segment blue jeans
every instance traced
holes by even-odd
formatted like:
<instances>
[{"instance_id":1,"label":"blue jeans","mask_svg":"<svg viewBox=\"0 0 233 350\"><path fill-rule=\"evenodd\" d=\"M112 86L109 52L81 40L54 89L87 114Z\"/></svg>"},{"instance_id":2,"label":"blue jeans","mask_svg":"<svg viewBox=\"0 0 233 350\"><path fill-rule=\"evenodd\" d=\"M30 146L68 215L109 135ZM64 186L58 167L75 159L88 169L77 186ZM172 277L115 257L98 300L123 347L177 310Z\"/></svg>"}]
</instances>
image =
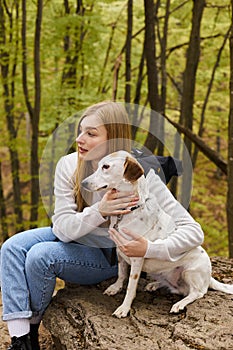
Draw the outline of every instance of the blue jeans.
<instances>
[{"instance_id":1,"label":"blue jeans","mask_svg":"<svg viewBox=\"0 0 233 350\"><path fill-rule=\"evenodd\" d=\"M2 245L1 252L1 282L3 309L3 321L22 318L30 318L33 316L42 316L51 300L54 290L57 277L65 281L84 285L95 284L117 275L117 264L111 266L101 249L87 246L76 243L65 243L58 240L50 227L44 227L30 230L16 234L10 238Z\"/></svg>"}]
</instances>

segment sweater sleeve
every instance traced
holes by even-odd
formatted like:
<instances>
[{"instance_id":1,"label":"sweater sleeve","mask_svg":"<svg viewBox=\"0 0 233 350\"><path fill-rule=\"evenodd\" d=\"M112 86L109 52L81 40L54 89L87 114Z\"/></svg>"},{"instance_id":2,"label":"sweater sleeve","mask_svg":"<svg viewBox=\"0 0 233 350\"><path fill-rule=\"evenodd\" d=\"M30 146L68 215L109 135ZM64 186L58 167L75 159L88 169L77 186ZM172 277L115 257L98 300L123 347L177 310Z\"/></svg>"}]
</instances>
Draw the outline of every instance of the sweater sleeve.
<instances>
[{"instance_id":1,"label":"sweater sleeve","mask_svg":"<svg viewBox=\"0 0 233 350\"><path fill-rule=\"evenodd\" d=\"M99 212L98 207L98 202L86 208L81 212L77 212L77 204L76 204L73 190L75 182L74 179L74 174L77 164L77 153L72 153L72 154L62 157L57 164L55 174L54 188L55 202L55 210L52 218L53 226L53 232L60 240L65 242L74 241L91 232L97 227L106 221Z\"/></svg>"},{"instance_id":2,"label":"sweater sleeve","mask_svg":"<svg viewBox=\"0 0 233 350\"><path fill-rule=\"evenodd\" d=\"M175 261L179 259L192 249L202 244L204 237L203 231L200 226L192 217L188 212L174 197L167 187L153 171L150 171L147 176L147 180L152 200L151 201L153 204L153 198L155 198L161 209L173 219L175 224L172 232L164 239L158 239L154 242L149 241L147 251L144 258L155 258L160 260Z\"/></svg>"}]
</instances>

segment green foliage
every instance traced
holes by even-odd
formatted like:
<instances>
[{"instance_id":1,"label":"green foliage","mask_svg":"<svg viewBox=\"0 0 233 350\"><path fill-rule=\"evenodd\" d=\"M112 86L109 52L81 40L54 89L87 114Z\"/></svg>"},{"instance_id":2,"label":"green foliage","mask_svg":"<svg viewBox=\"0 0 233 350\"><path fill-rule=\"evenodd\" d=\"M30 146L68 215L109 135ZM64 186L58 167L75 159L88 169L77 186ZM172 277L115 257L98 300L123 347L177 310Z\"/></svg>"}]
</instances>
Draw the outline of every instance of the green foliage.
<instances>
[{"instance_id":1,"label":"green foliage","mask_svg":"<svg viewBox=\"0 0 233 350\"><path fill-rule=\"evenodd\" d=\"M204 156L200 154L198 160L193 176L193 186L190 210L191 208L191 213L201 225L205 234L204 246L210 255L218 255L227 256L228 244L228 238L225 207L226 205L226 196L227 186L226 177L219 173L218 173L216 168L206 160Z\"/></svg>"},{"instance_id":2,"label":"green foliage","mask_svg":"<svg viewBox=\"0 0 233 350\"><path fill-rule=\"evenodd\" d=\"M125 44L127 28L127 1L117 0L98 1L86 0L82 2L85 10L83 15L75 13L75 3L70 1L70 13L65 15L63 0L44 2L41 45L41 90L42 98L40 120L40 135L39 142L41 155L49 137L58 125L77 112L98 101L112 98L114 66L117 59L121 55L117 95L117 101L124 101L125 85L125 58L123 48ZM20 31L13 13L13 26L12 33L6 20L7 41L4 45L0 43L0 47L9 53L11 68L16 55L17 59L16 75L14 79L15 86L14 107L14 120L18 133L14 145L10 143L5 120L4 107L3 81L0 85L0 100L1 112L0 125L2 136L0 142L0 154L4 169L4 185L6 199L12 190L9 165L9 147L16 147L20 156L20 173L22 184L29 180L30 138L30 130L22 85L22 73L21 68L22 56ZM194 177L192 204L191 208L194 216L203 226L206 233L207 248L213 254L226 255L227 237L225 212L226 180L222 178L214 185L221 190L212 194L211 203L207 204L210 194L207 190L213 182L208 173L202 171L207 162L199 155ZM231 22L228 0L207 0L201 30L201 58L198 67L194 108L194 130L198 131L202 108L218 53ZM185 67L186 55L191 27L192 9L193 1L173 0L171 4L168 32L168 45L166 66L168 75L166 113L176 121L179 116L183 74ZM216 136L221 135L221 153L226 160L227 140L227 125L229 105L228 87L229 83L229 51L227 43L223 50L214 78L214 82L205 113L204 138L210 147L216 148ZM131 86L131 103L135 97L139 65L143 48L144 36L144 1L134 1L131 71L132 75ZM27 55L29 96L33 107L34 101L34 77L33 54L36 8L36 2L29 2L27 4ZM156 27L157 43L157 62L160 74L160 56L161 50L158 38L158 32L162 37L166 0L161 0ZM77 55L75 82L66 81L62 84L63 73L72 67L71 61ZM30 186L23 195L25 228L29 226L28 218ZM147 98L147 87L146 66L144 66L144 76L141 92L140 104L145 105ZM12 202L8 200L9 224L9 233L15 233L15 220L12 213ZM41 203L38 226L47 224L48 219ZM145 140L145 133L139 132L136 139L141 143ZM64 37L69 35L69 47L64 51ZM217 219L212 215L216 206L221 209ZM19 45L17 50L17 33L19 38ZM14 39L10 43L10 32ZM225 190L221 191L222 186Z\"/></svg>"}]
</instances>

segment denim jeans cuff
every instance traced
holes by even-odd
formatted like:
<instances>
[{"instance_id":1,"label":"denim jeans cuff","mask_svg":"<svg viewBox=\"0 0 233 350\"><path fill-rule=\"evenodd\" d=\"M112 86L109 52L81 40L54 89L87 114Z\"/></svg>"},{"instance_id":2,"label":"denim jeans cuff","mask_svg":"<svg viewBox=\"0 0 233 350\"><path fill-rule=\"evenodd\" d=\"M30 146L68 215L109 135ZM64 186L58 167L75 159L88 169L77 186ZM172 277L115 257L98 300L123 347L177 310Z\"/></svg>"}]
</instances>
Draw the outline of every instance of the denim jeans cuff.
<instances>
[{"instance_id":1,"label":"denim jeans cuff","mask_svg":"<svg viewBox=\"0 0 233 350\"><path fill-rule=\"evenodd\" d=\"M9 321L9 320L25 318L30 319L32 316L32 311L24 311L20 312L17 312L3 315L2 319L4 320L2 321Z\"/></svg>"}]
</instances>

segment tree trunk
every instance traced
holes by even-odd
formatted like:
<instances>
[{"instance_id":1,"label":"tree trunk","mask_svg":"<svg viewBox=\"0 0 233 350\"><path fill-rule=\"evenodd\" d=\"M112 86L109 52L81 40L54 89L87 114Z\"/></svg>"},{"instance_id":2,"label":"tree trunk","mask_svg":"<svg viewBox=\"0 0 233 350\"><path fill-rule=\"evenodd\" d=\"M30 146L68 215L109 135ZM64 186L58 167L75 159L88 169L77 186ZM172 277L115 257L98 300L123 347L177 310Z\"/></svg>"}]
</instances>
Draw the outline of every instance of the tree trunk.
<instances>
[{"instance_id":1,"label":"tree trunk","mask_svg":"<svg viewBox=\"0 0 233 350\"><path fill-rule=\"evenodd\" d=\"M199 0L197 1L193 0L193 7L192 26L187 54L186 66L184 74L183 85L183 92L181 104L181 120L186 128L192 130L193 124L193 109L195 92L196 78L196 73L198 65L200 54L200 33L201 21L205 4L205 0ZM182 180L182 184L181 203L186 206L189 201L191 192L192 178L192 174L187 171L183 175ZM190 140L185 136L184 141L187 149L191 159L192 150L192 144ZM183 153L183 163L184 169L188 168L188 164L190 159L187 159L187 155Z\"/></svg>"},{"instance_id":2,"label":"tree trunk","mask_svg":"<svg viewBox=\"0 0 233 350\"><path fill-rule=\"evenodd\" d=\"M166 106L167 84L167 75L166 64L167 56L166 58L167 48L167 44L168 26L170 10L170 0L166 0L166 9L164 21L163 30L162 29L163 36L159 35L161 50L161 57L160 61L161 69L161 94L160 92L161 98L161 113L162 115L166 114ZM165 139L164 138L165 125L164 124L165 120L161 117L159 129L160 133L160 141L158 144L158 155L163 155L164 151L164 142L160 142ZM158 33L160 33L159 26L159 22L158 25Z\"/></svg>"},{"instance_id":3,"label":"tree trunk","mask_svg":"<svg viewBox=\"0 0 233 350\"><path fill-rule=\"evenodd\" d=\"M43 4L43 0L37 0L37 8L36 23L34 45L34 74L35 84L34 82L35 90L35 97L33 113L31 120L32 129L31 150L31 215L30 219L31 223L31 227L35 227L38 216L39 194L39 169L38 146L39 120L40 118L41 92L40 66L40 48L41 28L42 20Z\"/></svg>"},{"instance_id":4,"label":"tree trunk","mask_svg":"<svg viewBox=\"0 0 233 350\"><path fill-rule=\"evenodd\" d=\"M228 134L228 183L227 204L227 219L228 227L229 249L229 253L230 257L233 257L233 1L231 1L232 21L232 25L230 37L230 111L229 115Z\"/></svg>"},{"instance_id":5,"label":"tree trunk","mask_svg":"<svg viewBox=\"0 0 233 350\"><path fill-rule=\"evenodd\" d=\"M128 13L127 20L127 33L125 49L125 74L126 78L125 93L125 102L129 104L131 101L131 49L132 37L133 17L133 0L128 0L127 15ZM129 106L128 104L127 108L128 110Z\"/></svg>"},{"instance_id":6,"label":"tree trunk","mask_svg":"<svg viewBox=\"0 0 233 350\"><path fill-rule=\"evenodd\" d=\"M8 233L7 217L5 201L3 190L2 173L2 164L0 160L0 209L1 227L2 233L1 237L1 241L3 242L7 239L9 238Z\"/></svg>"},{"instance_id":7,"label":"tree trunk","mask_svg":"<svg viewBox=\"0 0 233 350\"><path fill-rule=\"evenodd\" d=\"M64 51L66 56L65 59L65 63L62 76L62 86L63 84L65 89L67 86L75 90L77 87L77 65L83 42L85 34L85 32L82 21L80 25L76 25L74 29L69 24L66 28L66 34L64 37ZM77 0L75 15L78 16L83 16L85 11L82 0ZM68 0L64 0L65 12L66 15L70 15L70 10L73 5L70 5ZM75 98L70 96L68 100L71 106L74 102ZM74 30L72 34L72 29Z\"/></svg>"},{"instance_id":8,"label":"tree trunk","mask_svg":"<svg viewBox=\"0 0 233 350\"><path fill-rule=\"evenodd\" d=\"M115 61L113 71L113 81L112 96L112 100L115 101L116 101L117 97L118 86L118 82L119 72L121 67L122 59L122 54L120 54Z\"/></svg>"},{"instance_id":9,"label":"tree trunk","mask_svg":"<svg viewBox=\"0 0 233 350\"><path fill-rule=\"evenodd\" d=\"M20 189L19 162L19 158L18 153L16 146L16 142L17 132L15 127L14 116L14 97L15 95L14 82L16 71L15 69L16 65L16 59L17 58L13 59L14 64L11 68L10 61L9 50L5 48L5 44L10 45L8 44L14 45L15 49L15 57L17 57L18 45L17 38L10 36L11 43L7 42L5 23L5 16L4 7L2 1L0 1L0 59L1 73L3 89L4 107L6 119L7 128L9 137L9 146L11 166L11 170L13 183L14 210L16 217L16 222L17 224L16 231L20 231L22 228L22 222L23 218L22 209L22 205ZM11 30L13 30L13 17L8 8L7 13L11 18ZM18 13L17 8L13 8L16 14L16 21L18 21L17 13Z\"/></svg>"},{"instance_id":10,"label":"tree trunk","mask_svg":"<svg viewBox=\"0 0 233 350\"><path fill-rule=\"evenodd\" d=\"M138 73L138 77L137 79L135 95L134 100L134 109L132 125L132 139L134 140L136 136L137 131L139 124L139 116L138 116L140 100L141 96L141 90L143 79L143 72L145 57L145 40L144 40L142 53L141 56Z\"/></svg>"},{"instance_id":11,"label":"tree trunk","mask_svg":"<svg viewBox=\"0 0 233 350\"><path fill-rule=\"evenodd\" d=\"M156 148L158 140L155 135L155 129L159 133L157 121L157 118L155 118L155 112L160 112L160 102L158 86L158 75L156 61L156 54L155 31L155 15L156 17L154 1L152 0L144 0L145 16L145 53L147 68L148 92L148 98L151 110L150 122L149 131L144 146L148 149L153 153Z\"/></svg>"}]
</instances>

